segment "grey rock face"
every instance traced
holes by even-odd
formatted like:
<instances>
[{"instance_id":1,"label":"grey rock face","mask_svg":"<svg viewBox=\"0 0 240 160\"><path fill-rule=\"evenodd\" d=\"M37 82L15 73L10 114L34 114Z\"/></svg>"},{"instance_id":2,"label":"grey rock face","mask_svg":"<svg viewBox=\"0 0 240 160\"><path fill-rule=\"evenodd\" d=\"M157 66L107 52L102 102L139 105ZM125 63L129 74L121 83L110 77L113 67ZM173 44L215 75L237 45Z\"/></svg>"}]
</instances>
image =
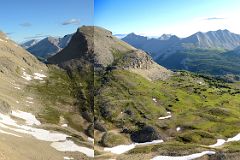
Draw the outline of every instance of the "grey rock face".
<instances>
[{"instance_id":1,"label":"grey rock face","mask_svg":"<svg viewBox=\"0 0 240 160\"><path fill-rule=\"evenodd\" d=\"M68 34L70 35L65 35L65 36L61 38L55 37L48 37L41 40L31 40L24 43L21 46L29 51L29 52L38 57L46 58L50 57L54 55L60 51L67 46L71 39L72 35L73 34Z\"/></svg>"},{"instance_id":2,"label":"grey rock face","mask_svg":"<svg viewBox=\"0 0 240 160\"><path fill-rule=\"evenodd\" d=\"M39 42L39 40L33 39L31 40L30 40L26 42L21 44L22 47L26 49L31 47L37 43Z\"/></svg>"}]
</instances>

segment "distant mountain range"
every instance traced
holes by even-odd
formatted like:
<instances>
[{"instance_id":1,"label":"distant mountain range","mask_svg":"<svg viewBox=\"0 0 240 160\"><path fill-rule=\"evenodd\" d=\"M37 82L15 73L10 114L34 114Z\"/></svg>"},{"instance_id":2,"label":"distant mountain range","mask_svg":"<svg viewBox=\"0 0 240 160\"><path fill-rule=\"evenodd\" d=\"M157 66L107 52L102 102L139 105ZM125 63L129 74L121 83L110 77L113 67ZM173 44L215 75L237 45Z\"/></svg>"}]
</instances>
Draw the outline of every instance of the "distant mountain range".
<instances>
[{"instance_id":1,"label":"distant mountain range","mask_svg":"<svg viewBox=\"0 0 240 160\"><path fill-rule=\"evenodd\" d=\"M37 39L30 40L26 42L21 44L21 46L34 55L39 58L43 58L45 59L54 55L60 51L67 46L71 39L72 35L73 34L68 34L61 38L57 37L47 37L41 40L35 40Z\"/></svg>"},{"instance_id":2,"label":"distant mountain range","mask_svg":"<svg viewBox=\"0 0 240 160\"><path fill-rule=\"evenodd\" d=\"M233 54L240 45L240 35L231 32L227 30L219 30L215 31L210 31L205 33L201 32L198 32L188 37L184 38L180 38L174 35L164 35L158 38L149 38L132 33L121 39L137 48L141 49L149 53L153 58L156 61L160 64L170 69L174 69L178 70L181 69L190 70L190 71L220 75L231 74L240 74L240 66L238 63L240 58L240 54ZM227 54L231 50L231 56ZM233 55L235 56L233 60Z\"/></svg>"}]
</instances>

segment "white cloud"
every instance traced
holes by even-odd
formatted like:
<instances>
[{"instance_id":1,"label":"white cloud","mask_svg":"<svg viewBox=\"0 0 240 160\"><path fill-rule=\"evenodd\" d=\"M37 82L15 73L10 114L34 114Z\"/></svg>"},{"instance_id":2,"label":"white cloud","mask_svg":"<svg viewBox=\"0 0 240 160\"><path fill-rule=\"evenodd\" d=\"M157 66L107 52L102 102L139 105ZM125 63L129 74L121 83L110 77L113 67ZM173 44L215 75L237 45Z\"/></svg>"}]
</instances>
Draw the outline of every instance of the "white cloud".
<instances>
[{"instance_id":1,"label":"white cloud","mask_svg":"<svg viewBox=\"0 0 240 160\"><path fill-rule=\"evenodd\" d=\"M19 25L23 27L28 27L32 26L32 24L28 22L26 22Z\"/></svg>"},{"instance_id":2,"label":"white cloud","mask_svg":"<svg viewBox=\"0 0 240 160\"><path fill-rule=\"evenodd\" d=\"M80 23L81 22L77 19L69 19L67 20L63 22L62 21L62 25L71 25L69 24L79 25Z\"/></svg>"},{"instance_id":3,"label":"white cloud","mask_svg":"<svg viewBox=\"0 0 240 160\"><path fill-rule=\"evenodd\" d=\"M222 20L226 18L221 17L210 17L205 19L206 20Z\"/></svg>"}]
</instances>

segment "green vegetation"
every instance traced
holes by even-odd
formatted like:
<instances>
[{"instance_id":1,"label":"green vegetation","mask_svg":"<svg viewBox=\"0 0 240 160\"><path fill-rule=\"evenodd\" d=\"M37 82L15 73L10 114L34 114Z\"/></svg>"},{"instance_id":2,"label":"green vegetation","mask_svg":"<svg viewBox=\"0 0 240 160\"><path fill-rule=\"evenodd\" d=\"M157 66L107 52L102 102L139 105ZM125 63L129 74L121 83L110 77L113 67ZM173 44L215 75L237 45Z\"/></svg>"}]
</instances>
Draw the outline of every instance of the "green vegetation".
<instances>
[{"instance_id":1,"label":"green vegetation","mask_svg":"<svg viewBox=\"0 0 240 160\"><path fill-rule=\"evenodd\" d=\"M240 66L239 61L240 59L238 55L229 53L223 50L216 50L192 49L188 49L190 50L179 51L173 54L172 54L165 59L166 58L159 58L157 61L159 64L164 66L167 68L174 70L179 70L184 69L193 72L204 74L219 75L234 74L239 75L240 73L240 69L239 71Z\"/></svg>"},{"instance_id":2,"label":"green vegetation","mask_svg":"<svg viewBox=\"0 0 240 160\"><path fill-rule=\"evenodd\" d=\"M166 81L159 81L151 82L140 76L128 71L120 70L113 70L105 72L96 72L95 77L96 94L95 99L95 111L96 117L105 121L107 130L111 130L115 128L119 128L126 133L130 133L137 130L146 125L154 126L163 138L171 137L173 143L181 144L174 147L185 145L187 146L208 145L216 143L216 138L226 138L234 136L239 133L240 129L239 123L240 109L239 111L240 100L239 89L232 84L225 83L221 80L215 79L211 77L194 74L187 72L179 72ZM172 115L171 119L160 120L157 118L167 115L167 111L171 111ZM150 149L145 147L143 152L152 151L151 145ZM182 128L178 133L176 130L177 126ZM155 98L156 102L152 99ZM134 152L139 149L135 149Z\"/></svg>"},{"instance_id":3,"label":"green vegetation","mask_svg":"<svg viewBox=\"0 0 240 160\"><path fill-rule=\"evenodd\" d=\"M101 141L102 145L106 147L113 147L118 145L127 144L128 142L127 138L123 135L111 132L108 132L104 134Z\"/></svg>"},{"instance_id":4,"label":"green vegetation","mask_svg":"<svg viewBox=\"0 0 240 160\"><path fill-rule=\"evenodd\" d=\"M86 124L81 116L81 112L82 108L91 108L87 106L90 101L89 98L89 92L87 91L88 87L83 78L76 72L67 73L67 72L54 66L49 66L49 70L48 77L45 79L45 83L32 83L26 90L37 93L38 99L41 103L43 107L42 111L37 116L44 122L52 124L59 124L61 116L66 120L69 126L79 131L83 131L87 127Z\"/></svg>"}]
</instances>

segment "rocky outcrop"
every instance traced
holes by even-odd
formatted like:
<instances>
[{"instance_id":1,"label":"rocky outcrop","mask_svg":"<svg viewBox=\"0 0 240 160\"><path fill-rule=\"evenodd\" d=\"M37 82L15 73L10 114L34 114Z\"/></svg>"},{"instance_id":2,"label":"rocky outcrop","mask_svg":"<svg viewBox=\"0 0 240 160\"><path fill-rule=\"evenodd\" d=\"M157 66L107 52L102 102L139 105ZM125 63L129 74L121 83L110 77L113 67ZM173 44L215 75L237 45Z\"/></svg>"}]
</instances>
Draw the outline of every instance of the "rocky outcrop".
<instances>
[{"instance_id":1,"label":"rocky outcrop","mask_svg":"<svg viewBox=\"0 0 240 160\"><path fill-rule=\"evenodd\" d=\"M152 127L150 126L145 126L139 130L132 133L131 136L132 141L135 142L139 143L150 142L154 140L160 139L161 138L157 131Z\"/></svg>"}]
</instances>

